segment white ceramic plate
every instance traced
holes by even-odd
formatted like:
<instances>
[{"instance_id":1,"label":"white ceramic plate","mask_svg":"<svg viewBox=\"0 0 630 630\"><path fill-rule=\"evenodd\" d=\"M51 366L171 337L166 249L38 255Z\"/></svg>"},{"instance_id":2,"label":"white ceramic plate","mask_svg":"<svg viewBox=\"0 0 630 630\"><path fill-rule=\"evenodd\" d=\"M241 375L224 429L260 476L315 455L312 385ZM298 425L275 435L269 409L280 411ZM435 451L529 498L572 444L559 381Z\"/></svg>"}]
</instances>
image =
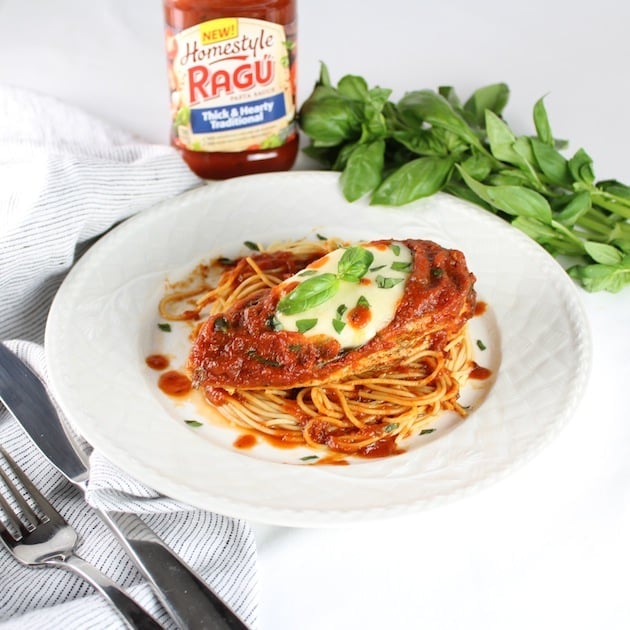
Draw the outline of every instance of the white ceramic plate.
<instances>
[{"instance_id":1,"label":"white ceramic plate","mask_svg":"<svg viewBox=\"0 0 630 630\"><path fill-rule=\"evenodd\" d=\"M399 208L372 207L367 202L347 203L340 194L337 174L316 172L291 172L241 178L212 184L162 204L123 223L95 244L68 275L54 302L47 325L46 348L53 390L65 414L90 443L126 472L167 495L199 507L260 522L298 526L334 525L397 516L449 501L489 484L530 459L572 417L590 368L590 338L576 288L559 265L534 242L493 215L471 205L442 194ZM463 251L477 280L478 297L489 305L484 316L473 319L472 340L481 339L487 350L477 349L476 361L492 370L493 379L466 388L464 401L472 407L466 420L444 416L433 434L408 441L406 453L385 459L363 460L348 466L311 466L299 460L304 453L262 445L246 452L232 447L238 430L210 425L194 429L183 421L197 411L173 403L156 388L157 374L146 367L145 356L157 351L170 351L181 359L187 350L182 330L175 328L171 337L159 331L157 307L167 279L178 279L203 259L239 253L245 240L264 242L313 236L319 233L351 240L382 238L426 238Z\"/></svg>"}]
</instances>

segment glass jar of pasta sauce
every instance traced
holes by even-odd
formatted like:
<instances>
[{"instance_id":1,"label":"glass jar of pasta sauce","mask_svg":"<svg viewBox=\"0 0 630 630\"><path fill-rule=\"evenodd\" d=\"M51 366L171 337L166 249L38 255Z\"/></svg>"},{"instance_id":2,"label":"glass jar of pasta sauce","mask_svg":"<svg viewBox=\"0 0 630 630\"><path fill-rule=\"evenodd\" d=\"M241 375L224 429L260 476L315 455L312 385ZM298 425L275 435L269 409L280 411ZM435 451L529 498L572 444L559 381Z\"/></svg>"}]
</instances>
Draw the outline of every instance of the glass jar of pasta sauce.
<instances>
[{"instance_id":1,"label":"glass jar of pasta sauce","mask_svg":"<svg viewBox=\"0 0 630 630\"><path fill-rule=\"evenodd\" d=\"M291 169L298 152L298 136L296 122L296 0L164 0L166 42L172 118L171 143L178 149L189 166L196 174L205 179L223 179L241 175Z\"/></svg>"}]
</instances>

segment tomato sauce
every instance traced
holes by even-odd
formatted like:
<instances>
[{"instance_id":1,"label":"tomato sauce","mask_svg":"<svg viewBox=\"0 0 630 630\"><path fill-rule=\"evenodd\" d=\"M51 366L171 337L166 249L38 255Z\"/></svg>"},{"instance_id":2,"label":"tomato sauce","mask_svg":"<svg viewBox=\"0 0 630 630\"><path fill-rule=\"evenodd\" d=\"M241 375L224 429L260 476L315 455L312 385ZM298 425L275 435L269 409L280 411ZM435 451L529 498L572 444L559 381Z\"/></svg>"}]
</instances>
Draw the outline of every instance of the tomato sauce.
<instances>
[{"instance_id":1,"label":"tomato sauce","mask_svg":"<svg viewBox=\"0 0 630 630\"><path fill-rule=\"evenodd\" d=\"M486 312L487 308L487 303L486 303L482 301L477 301L475 307L474 316L480 316L482 315Z\"/></svg>"},{"instance_id":2,"label":"tomato sauce","mask_svg":"<svg viewBox=\"0 0 630 630\"><path fill-rule=\"evenodd\" d=\"M158 387L166 394L172 396L183 396L188 394L192 388L191 380L184 374L175 370L170 370L160 375L158 382Z\"/></svg>"},{"instance_id":3,"label":"tomato sauce","mask_svg":"<svg viewBox=\"0 0 630 630\"><path fill-rule=\"evenodd\" d=\"M475 362L469 376L470 379L479 380L487 380L492 374L491 370L487 368L477 365Z\"/></svg>"},{"instance_id":4,"label":"tomato sauce","mask_svg":"<svg viewBox=\"0 0 630 630\"><path fill-rule=\"evenodd\" d=\"M145 361L148 366L152 369L160 371L165 369L169 366L170 362L167 356L159 354L153 354L146 357Z\"/></svg>"},{"instance_id":5,"label":"tomato sauce","mask_svg":"<svg viewBox=\"0 0 630 630\"><path fill-rule=\"evenodd\" d=\"M252 448L258 443L258 439L255 435L248 433L239 436L234 442L233 446L238 449L243 450L247 450Z\"/></svg>"},{"instance_id":6,"label":"tomato sauce","mask_svg":"<svg viewBox=\"0 0 630 630\"><path fill-rule=\"evenodd\" d=\"M368 325L372 318L372 314L369 306L359 304L350 310L348 314L348 322L350 326L356 329L361 329Z\"/></svg>"},{"instance_id":7,"label":"tomato sauce","mask_svg":"<svg viewBox=\"0 0 630 630\"><path fill-rule=\"evenodd\" d=\"M223 179L241 175L290 169L296 159L298 148L296 89L296 0L164 0L165 33L168 75L171 98L171 143L177 148L188 165L196 174L205 179Z\"/></svg>"}]
</instances>

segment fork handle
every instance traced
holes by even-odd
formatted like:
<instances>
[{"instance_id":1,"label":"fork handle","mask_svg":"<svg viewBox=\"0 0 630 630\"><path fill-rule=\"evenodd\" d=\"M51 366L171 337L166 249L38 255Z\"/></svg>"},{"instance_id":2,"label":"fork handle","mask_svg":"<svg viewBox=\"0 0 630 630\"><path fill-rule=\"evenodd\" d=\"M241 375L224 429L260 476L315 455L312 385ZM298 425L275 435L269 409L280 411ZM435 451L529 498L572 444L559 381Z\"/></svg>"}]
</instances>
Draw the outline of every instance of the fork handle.
<instances>
[{"instance_id":1,"label":"fork handle","mask_svg":"<svg viewBox=\"0 0 630 630\"><path fill-rule=\"evenodd\" d=\"M95 567L84 560L76 554L71 554L62 559L47 559L46 564L70 570L82 577L92 585L101 595L105 597L121 616L128 627L133 630L163 630L162 626L158 623L141 607L132 599L114 582Z\"/></svg>"},{"instance_id":2,"label":"fork handle","mask_svg":"<svg viewBox=\"0 0 630 630\"><path fill-rule=\"evenodd\" d=\"M247 627L241 620L207 585L198 575L170 550L160 538L136 514L105 512L97 510L100 516L109 526L152 587L163 605L179 626L188 630L247 630Z\"/></svg>"}]
</instances>

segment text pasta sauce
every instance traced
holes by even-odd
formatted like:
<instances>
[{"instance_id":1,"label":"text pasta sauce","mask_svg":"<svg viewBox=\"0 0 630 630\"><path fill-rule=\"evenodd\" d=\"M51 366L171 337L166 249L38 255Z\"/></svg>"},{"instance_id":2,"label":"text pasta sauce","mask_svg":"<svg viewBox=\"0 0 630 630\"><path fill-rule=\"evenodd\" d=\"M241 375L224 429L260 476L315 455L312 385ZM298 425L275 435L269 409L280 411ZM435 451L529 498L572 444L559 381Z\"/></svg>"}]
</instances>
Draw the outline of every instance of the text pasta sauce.
<instances>
[{"instance_id":1,"label":"text pasta sauce","mask_svg":"<svg viewBox=\"0 0 630 630\"><path fill-rule=\"evenodd\" d=\"M296 123L296 66L295 31L296 13L294 0L239 1L195 0L164 0L169 83L171 95L171 141L194 172L205 179L221 179L247 174L290 169L295 160L298 146Z\"/></svg>"}]
</instances>

